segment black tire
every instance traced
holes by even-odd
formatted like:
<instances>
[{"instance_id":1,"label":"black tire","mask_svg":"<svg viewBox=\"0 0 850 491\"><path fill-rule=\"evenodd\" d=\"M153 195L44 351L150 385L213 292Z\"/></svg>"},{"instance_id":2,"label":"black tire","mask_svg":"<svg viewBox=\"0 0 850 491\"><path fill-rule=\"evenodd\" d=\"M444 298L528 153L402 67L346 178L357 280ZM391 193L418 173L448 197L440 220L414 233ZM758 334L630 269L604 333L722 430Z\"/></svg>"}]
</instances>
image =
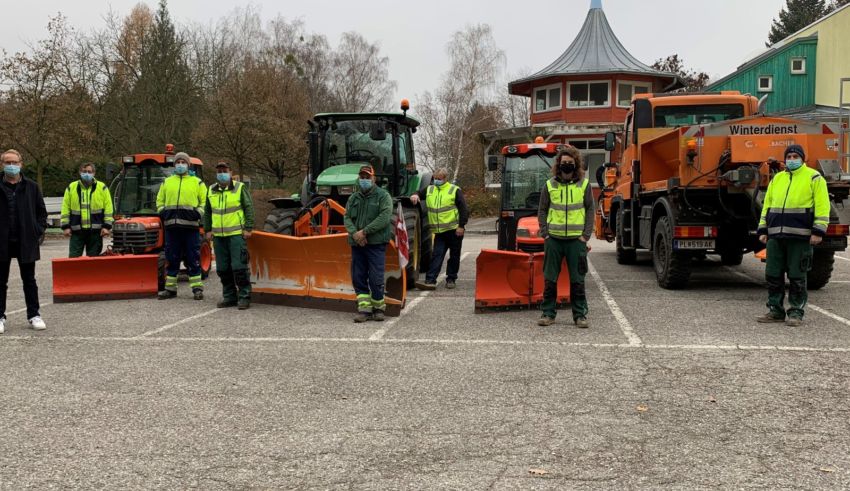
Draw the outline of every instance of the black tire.
<instances>
[{"instance_id":1,"label":"black tire","mask_svg":"<svg viewBox=\"0 0 850 491\"><path fill-rule=\"evenodd\" d=\"M159 253L158 262L158 291L164 291L165 287L166 269L167 262L165 252L164 250Z\"/></svg>"},{"instance_id":2,"label":"black tire","mask_svg":"<svg viewBox=\"0 0 850 491\"><path fill-rule=\"evenodd\" d=\"M741 264L743 260L744 255L743 251L739 251L722 251L720 254L721 264L725 266L737 266Z\"/></svg>"},{"instance_id":3,"label":"black tire","mask_svg":"<svg viewBox=\"0 0 850 491\"><path fill-rule=\"evenodd\" d=\"M636 249L626 249L623 245L625 222L625 211L623 207L620 207L617 212L616 219L616 232L615 236L616 256L618 264L627 265L635 264L637 258Z\"/></svg>"},{"instance_id":4,"label":"black tire","mask_svg":"<svg viewBox=\"0 0 850 491\"><path fill-rule=\"evenodd\" d=\"M430 249L430 240L422 240L425 234L420 219L420 212L418 208L404 208L403 213L408 236L409 260L406 270L407 289L412 289L419 278L419 274L422 270L423 258L427 242L427 248Z\"/></svg>"},{"instance_id":5,"label":"black tire","mask_svg":"<svg viewBox=\"0 0 850 491\"><path fill-rule=\"evenodd\" d=\"M819 290L828 284L834 267L835 258L834 257L835 251L829 250L821 250L815 249L813 253L811 270L807 274L807 290Z\"/></svg>"},{"instance_id":6,"label":"black tire","mask_svg":"<svg viewBox=\"0 0 850 491\"><path fill-rule=\"evenodd\" d=\"M674 251L672 240L673 232L669 217L660 217L656 225L653 240L652 256L658 284L664 289L679 289L685 287L691 273L691 255L686 252Z\"/></svg>"},{"instance_id":7,"label":"black tire","mask_svg":"<svg viewBox=\"0 0 850 491\"><path fill-rule=\"evenodd\" d=\"M293 229L294 223L298 210L294 208L274 208L269 214L266 219L263 231L283 235L293 235Z\"/></svg>"}]
</instances>

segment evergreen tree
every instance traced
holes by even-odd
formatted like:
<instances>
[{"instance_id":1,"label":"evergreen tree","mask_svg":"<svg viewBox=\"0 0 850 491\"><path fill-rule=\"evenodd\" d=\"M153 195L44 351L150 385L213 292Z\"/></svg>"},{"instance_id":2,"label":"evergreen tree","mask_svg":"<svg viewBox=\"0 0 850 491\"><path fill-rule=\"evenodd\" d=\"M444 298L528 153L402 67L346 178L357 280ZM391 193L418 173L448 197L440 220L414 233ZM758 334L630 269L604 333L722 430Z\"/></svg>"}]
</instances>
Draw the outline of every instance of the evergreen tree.
<instances>
[{"instance_id":1,"label":"evergreen tree","mask_svg":"<svg viewBox=\"0 0 850 491\"><path fill-rule=\"evenodd\" d=\"M766 45L768 47L807 26L830 12L834 6L828 6L824 0L787 0L786 5L778 14L778 18L774 19L771 27Z\"/></svg>"}]
</instances>

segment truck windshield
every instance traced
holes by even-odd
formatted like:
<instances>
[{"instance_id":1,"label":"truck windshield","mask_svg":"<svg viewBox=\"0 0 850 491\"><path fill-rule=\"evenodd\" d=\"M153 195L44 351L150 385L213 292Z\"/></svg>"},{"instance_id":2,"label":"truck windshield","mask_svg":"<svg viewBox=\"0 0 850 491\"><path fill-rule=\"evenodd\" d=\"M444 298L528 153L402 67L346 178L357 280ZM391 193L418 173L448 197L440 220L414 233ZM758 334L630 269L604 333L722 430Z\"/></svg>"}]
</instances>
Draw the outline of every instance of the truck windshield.
<instances>
[{"instance_id":1,"label":"truck windshield","mask_svg":"<svg viewBox=\"0 0 850 491\"><path fill-rule=\"evenodd\" d=\"M551 177L551 166L554 160L554 156L537 153L521 156L510 156L506 158L502 179L502 207L507 210L530 209L537 209L541 191L547 179Z\"/></svg>"},{"instance_id":2,"label":"truck windshield","mask_svg":"<svg viewBox=\"0 0 850 491\"><path fill-rule=\"evenodd\" d=\"M113 185L112 191L115 201L115 213L121 215L157 215L156 199L159 188L163 181L173 173L173 166L166 167L158 164L141 164L137 165L127 165L122 173Z\"/></svg>"},{"instance_id":3,"label":"truck windshield","mask_svg":"<svg viewBox=\"0 0 850 491\"><path fill-rule=\"evenodd\" d=\"M371 164L378 174L392 174L392 133L388 131L385 140L373 140L370 136L370 129L375 122L374 120L363 120L361 121L345 121L337 122L335 126L328 129L323 140L323 153L328 166L332 166L344 164ZM400 131L399 141L400 164L403 165L411 161L408 131Z\"/></svg>"},{"instance_id":4,"label":"truck windshield","mask_svg":"<svg viewBox=\"0 0 850 491\"><path fill-rule=\"evenodd\" d=\"M705 124L744 117L744 106L740 104L722 104L720 105L698 105L676 106L657 106L654 110L654 127L674 127L701 124Z\"/></svg>"}]
</instances>

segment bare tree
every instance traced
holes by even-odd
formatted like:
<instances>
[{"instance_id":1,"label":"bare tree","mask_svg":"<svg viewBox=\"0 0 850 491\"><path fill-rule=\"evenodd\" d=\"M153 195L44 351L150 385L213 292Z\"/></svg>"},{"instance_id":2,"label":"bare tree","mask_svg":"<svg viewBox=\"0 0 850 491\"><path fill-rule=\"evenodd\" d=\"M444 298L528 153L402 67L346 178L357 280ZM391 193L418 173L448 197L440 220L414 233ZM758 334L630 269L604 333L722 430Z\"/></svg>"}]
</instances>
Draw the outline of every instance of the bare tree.
<instances>
[{"instance_id":1,"label":"bare tree","mask_svg":"<svg viewBox=\"0 0 850 491\"><path fill-rule=\"evenodd\" d=\"M347 32L343 34L339 45L333 54L330 69L331 92L339 106L337 110L347 112L374 111L387 110L391 105L397 85L395 81L389 80L389 59L381 54L379 44L371 44L361 35L355 32Z\"/></svg>"}]
</instances>

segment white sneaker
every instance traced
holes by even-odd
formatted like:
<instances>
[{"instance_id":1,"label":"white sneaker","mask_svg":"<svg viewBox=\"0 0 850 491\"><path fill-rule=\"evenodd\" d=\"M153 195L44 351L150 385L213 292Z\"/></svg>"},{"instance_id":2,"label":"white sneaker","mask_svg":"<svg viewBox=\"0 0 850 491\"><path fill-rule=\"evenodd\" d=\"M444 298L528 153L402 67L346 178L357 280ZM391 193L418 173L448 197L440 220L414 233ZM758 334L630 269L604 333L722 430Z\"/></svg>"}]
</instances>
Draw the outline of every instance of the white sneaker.
<instances>
[{"instance_id":1,"label":"white sneaker","mask_svg":"<svg viewBox=\"0 0 850 491\"><path fill-rule=\"evenodd\" d=\"M46 329L46 325L45 323L40 316L36 316L28 320L32 329L37 330L44 330Z\"/></svg>"},{"instance_id":2,"label":"white sneaker","mask_svg":"<svg viewBox=\"0 0 850 491\"><path fill-rule=\"evenodd\" d=\"M0 318L0 334L3 334L5 331L5 327L6 319L7 318L4 317Z\"/></svg>"}]
</instances>

